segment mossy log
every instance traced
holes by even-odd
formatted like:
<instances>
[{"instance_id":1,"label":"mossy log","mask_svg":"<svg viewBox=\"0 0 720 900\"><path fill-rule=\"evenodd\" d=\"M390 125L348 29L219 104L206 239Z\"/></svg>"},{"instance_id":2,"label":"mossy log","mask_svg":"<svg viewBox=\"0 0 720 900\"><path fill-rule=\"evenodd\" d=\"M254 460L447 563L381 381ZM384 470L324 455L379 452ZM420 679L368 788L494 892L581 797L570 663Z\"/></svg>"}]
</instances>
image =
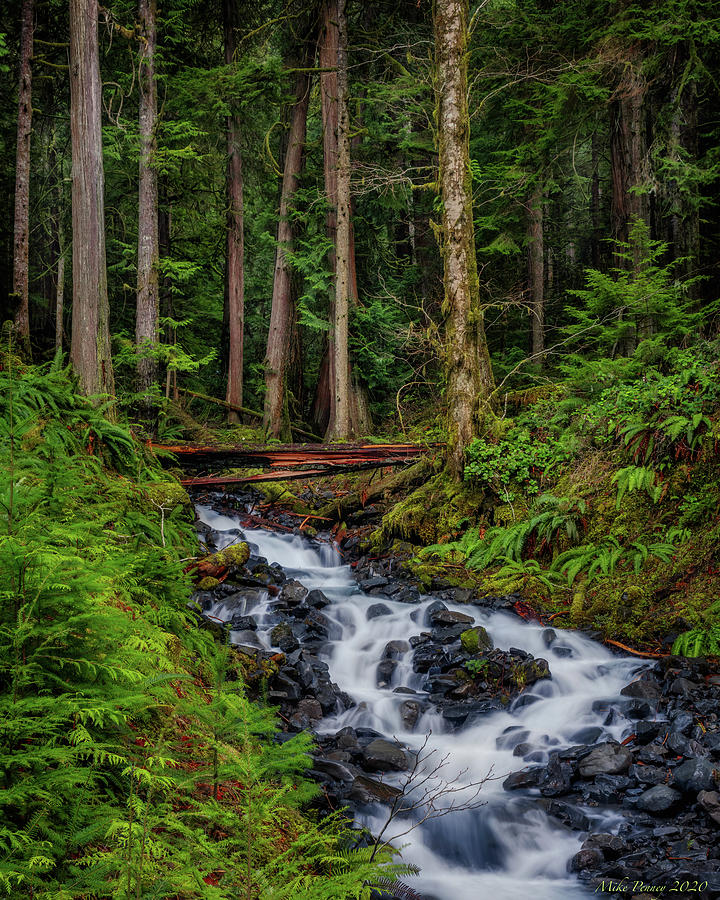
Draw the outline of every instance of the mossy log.
<instances>
[{"instance_id":1,"label":"mossy log","mask_svg":"<svg viewBox=\"0 0 720 900\"><path fill-rule=\"evenodd\" d=\"M332 501L319 510L318 515L340 521L344 519L349 515L382 498L392 496L402 490L411 488L421 483L427 479L433 470L431 460L423 459L411 466L391 476L345 496Z\"/></svg>"}]
</instances>

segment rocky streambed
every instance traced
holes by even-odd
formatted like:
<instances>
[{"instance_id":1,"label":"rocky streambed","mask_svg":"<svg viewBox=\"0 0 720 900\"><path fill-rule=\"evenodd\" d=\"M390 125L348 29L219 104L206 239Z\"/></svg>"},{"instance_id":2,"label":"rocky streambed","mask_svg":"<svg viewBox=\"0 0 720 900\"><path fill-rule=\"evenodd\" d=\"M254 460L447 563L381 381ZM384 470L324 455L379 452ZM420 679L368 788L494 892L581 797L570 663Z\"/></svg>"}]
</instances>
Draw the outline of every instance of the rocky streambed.
<instances>
[{"instance_id":1,"label":"rocky streambed","mask_svg":"<svg viewBox=\"0 0 720 900\"><path fill-rule=\"evenodd\" d=\"M349 559L347 565L333 541L240 527L244 498L214 497L196 506L201 539L217 551L246 540L251 554L244 565L232 567L228 579L194 595L202 625L224 632L244 656L247 678L268 679L267 699L279 707L285 730L277 735L279 742L304 729L315 733L317 746L311 774L321 786L328 809L348 807L358 824L404 848L402 857L422 870L411 886L426 900L474 900L490 891L503 898L555 898L615 892L635 896L659 893L720 898L720 677L707 662L666 657L655 664L614 654L586 635L529 624L511 612L518 597L476 597L468 590L450 589L426 595L400 575L394 560Z\"/></svg>"}]
</instances>

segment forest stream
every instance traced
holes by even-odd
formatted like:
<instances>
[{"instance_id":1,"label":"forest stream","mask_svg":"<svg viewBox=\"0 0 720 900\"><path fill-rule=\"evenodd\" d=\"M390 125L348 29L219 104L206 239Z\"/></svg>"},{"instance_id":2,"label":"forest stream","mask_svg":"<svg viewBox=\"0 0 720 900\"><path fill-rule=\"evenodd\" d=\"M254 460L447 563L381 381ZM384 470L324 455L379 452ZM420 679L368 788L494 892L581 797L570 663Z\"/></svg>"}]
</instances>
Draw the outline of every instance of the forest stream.
<instances>
[{"instance_id":1,"label":"forest stream","mask_svg":"<svg viewBox=\"0 0 720 900\"><path fill-rule=\"evenodd\" d=\"M252 554L282 567L288 579L295 579L311 591L318 588L330 603L322 610L331 627L318 657L328 665L330 679L353 703L340 703L313 728L320 738L333 735L349 738L339 747L381 739L403 747L407 760L419 751L424 762L404 798L410 809L392 821L383 835L386 840L402 834L394 843L405 846L401 858L420 867L419 877L410 879L413 889L434 900L472 900L487 896L544 900L588 896L593 890L567 871L588 833L606 835L629 829L621 813L598 804L572 807L565 813L576 820L571 828L544 812L554 791L509 792L503 782L523 764L547 765L552 752L583 745L618 747L633 726L612 707L628 701L619 692L648 667L643 661L614 654L579 632L545 629L511 614L466 604L442 604L445 610L485 627L496 649L518 648L536 659L548 658L551 675L536 682L505 708L471 714L459 730L429 700L430 676L413 666L412 638L428 627L436 599L424 595L411 604L384 598L379 611L377 595L365 594L333 544L256 529L239 529L239 518L198 504L196 509L204 539L221 549L239 540L247 540ZM224 621L252 615L257 631L230 631L230 641L271 649L270 632L281 620L275 599L265 591L246 596L244 608L238 608L238 597L217 601L206 615ZM434 799L436 813L451 803L469 808L426 819L427 807L412 803L429 784L423 779L444 759L445 765L430 781L430 790L451 784L454 792ZM355 817L377 835L388 820L388 805L354 803ZM354 769L338 749L323 767L338 777ZM407 778L407 772L385 770L383 782L398 785ZM395 660L385 681L379 674L384 661Z\"/></svg>"}]
</instances>

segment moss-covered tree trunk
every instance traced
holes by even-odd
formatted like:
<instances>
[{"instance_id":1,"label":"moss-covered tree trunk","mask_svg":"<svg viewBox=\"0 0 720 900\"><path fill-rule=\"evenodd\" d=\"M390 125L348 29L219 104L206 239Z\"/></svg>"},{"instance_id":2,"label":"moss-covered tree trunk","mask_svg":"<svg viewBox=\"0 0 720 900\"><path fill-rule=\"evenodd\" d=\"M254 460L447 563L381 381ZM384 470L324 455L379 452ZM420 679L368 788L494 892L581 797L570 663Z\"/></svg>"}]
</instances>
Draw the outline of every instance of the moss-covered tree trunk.
<instances>
[{"instance_id":1,"label":"moss-covered tree trunk","mask_svg":"<svg viewBox=\"0 0 720 900\"><path fill-rule=\"evenodd\" d=\"M540 182L535 188L530 198L528 214L528 277L530 297L531 331L531 353L536 362L541 363L545 348L544 332L545 310L544 228L543 221L544 190Z\"/></svg>"},{"instance_id":2,"label":"moss-covered tree trunk","mask_svg":"<svg viewBox=\"0 0 720 900\"><path fill-rule=\"evenodd\" d=\"M332 424L328 429L326 439L347 440L351 433L350 406L350 370L348 350L348 324L350 304L351 276L350 245L351 241L350 218L350 139L347 55L347 23L345 11L345 0L336 0L338 30L337 75L338 100L336 200L335 282L332 327L334 367L331 396L333 405Z\"/></svg>"},{"instance_id":3,"label":"moss-covered tree trunk","mask_svg":"<svg viewBox=\"0 0 720 900\"><path fill-rule=\"evenodd\" d=\"M33 24L34 0L23 0L21 11L20 50L20 71L19 75L15 186L14 238L13 243L13 292L19 301L15 317L15 327L25 347L29 352L30 340L29 301L29 230L31 139L32 125L32 74L31 63L33 52Z\"/></svg>"},{"instance_id":4,"label":"moss-covered tree trunk","mask_svg":"<svg viewBox=\"0 0 720 900\"><path fill-rule=\"evenodd\" d=\"M277 234L277 243L270 322L265 363L265 378L266 388L264 410L264 428L271 437L290 439L286 397L286 378L293 334L294 306L292 278L292 266L285 253L293 248L293 231L290 215L292 199L298 185L302 166L310 88L310 80L307 72L302 71L297 74L295 84L295 99L291 114L287 148L285 156Z\"/></svg>"},{"instance_id":5,"label":"moss-covered tree trunk","mask_svg":"<svg viewBox=\"0 0 720 900\"><path fill-rule=\"evenodd\" d=\"M442 251L444 267L444 292L446 395L448 412L448 437L447 460L449 470L456 479L462 478L465 449L477 434L480 421L488 412L494 381L484 330L483 314L480 302L473 222L469 143L468 85L467 78L468 0L436 0L434 16L438 138L439 142L439 179L442 203Z\"/></svg>"},{"instance_id":6,"label":"moss-covered tree trunk","mask_svg":"<svg viewBox=\"0 0 720 900\"><path fill-rule=\"evenodd\" d=\"M159 337L159 271L158 182L155 156L157 147L157 87L155 71L157 0L139 0L139 17L142 33L138 78L139 84L139 126L140 148L138 205L138 269L137 286L136 341L138 352L138 387L144 398L143 405L149 418L151 408L150 391L158 378L158 363L155 352Z\"/></svg>"},{"instance_id":7,"label":"moss-covered tree trunk","mask_svg":"<svg viewBox=\"0 0 720 900\"><path fill-rule=\"evenodd\" d=\"M114 394L114 381L111 357L105 240L104 203L104 178L101 121L102 105L98 37L98 0L70 0L70 114L72 161L73 309L72 320L71 361L80 381L83 392L90 395L99 393Z\"/></svg>"},{"instance_id":8,"label":"moss-covered tree trunk","mask_svg":"<svg viewBox=\"0 0 720 900\"><path fill-rule=\"evenodd\" d=\"M235 406L242 406L243 391L244 341L244 191L242 159L240 146L241 128L241 117L233 112L227 118L227 204L226 296L227 300L229 349L226 401ZM236 0L223 0L224 43L225 63L229 66L236 63L236 41L235 28L237 15ZM232 423L239 422L239 414L231 410L227 419Z\"/></svg>"}]
</instances>

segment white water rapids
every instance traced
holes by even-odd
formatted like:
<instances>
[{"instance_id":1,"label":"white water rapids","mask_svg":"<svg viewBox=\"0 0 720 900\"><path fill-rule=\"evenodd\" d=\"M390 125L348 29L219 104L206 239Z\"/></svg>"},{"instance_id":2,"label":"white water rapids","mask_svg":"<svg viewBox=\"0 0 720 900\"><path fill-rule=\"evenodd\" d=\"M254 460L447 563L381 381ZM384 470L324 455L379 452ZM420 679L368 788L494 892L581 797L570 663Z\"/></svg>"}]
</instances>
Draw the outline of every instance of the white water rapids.
<instances>
[{"instance_id":1,"label":"white water rapids","mask_svg":"<svg viewBox=\"0 0 720 900\"><path fill-rule=\"evenodd\" d=\"M619 693L641 666L636 660L619 657L578 633L560 630L556 644L549 649L543 639L543 629L511 615L471 606L447 604L448 608L470 614L487 629L497 649L516 647L549 661L552 677L525 690L539 698L532 704L481 715L476 724L451 733L440 714L425 711L412 732L406 730L398 710L404 699L424 700L422 688L428 676L412 672L412 650L401 659L389 688L376 687L376 670L389 640L404 641L426 629L424 612L432 597L415 604L393 602L389 597L363 594L334 546L256 529L239 529L239 520L198 504L198 517L212 529L218 549L245 538L253 552L281 565L289 577L299 579L308 589L319 588L331 602L322 613L342 628L342 640L328 641L326 655L332 681L356 701L355 707L321 721L320 732L334 733L344 726L369 727L418 751L429 732L425 753L436 750L428 766L447 756L443 777L456 785L480 781L492 772L493 777L481 786L482 807L428 819L397 842L405 845L401 860L418 865L422 874L409 880L413 888L432 900L513 900L523 898L546 900L587 897L590 893L565 868L586 835L564 828L529 799L503 790L502 783L507 774L528 765L513 752L512 729L529 733L521 739L531 744L542 762L548 750L588 742L572 738L579 730L594 726L603 728L597 740L622 739L629 723L621 718L608 726L606 704L593 702L619 700ZM619 815L583 808L595 831L612 831L620 822ZM258 622L258 639L268 649L270 624L264 624L269 598L249 610ZM387 809L368 809L362 821L375 833L385 824ZM398 817L385 832L386 840L406 831L412 822ZM382 601L392 614L367 620L367 607ZM233 616L219 602L209 613L221 619ZM392 692L397 685L414 689L418 694ZM402 775L385 779L399 784Z\"/></svg>"}]
</instances>

